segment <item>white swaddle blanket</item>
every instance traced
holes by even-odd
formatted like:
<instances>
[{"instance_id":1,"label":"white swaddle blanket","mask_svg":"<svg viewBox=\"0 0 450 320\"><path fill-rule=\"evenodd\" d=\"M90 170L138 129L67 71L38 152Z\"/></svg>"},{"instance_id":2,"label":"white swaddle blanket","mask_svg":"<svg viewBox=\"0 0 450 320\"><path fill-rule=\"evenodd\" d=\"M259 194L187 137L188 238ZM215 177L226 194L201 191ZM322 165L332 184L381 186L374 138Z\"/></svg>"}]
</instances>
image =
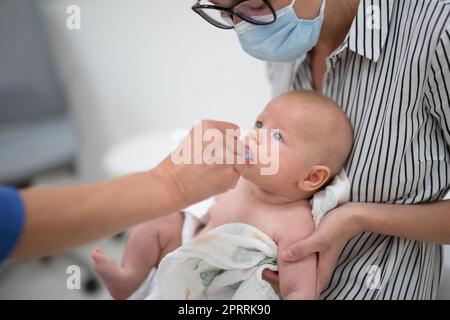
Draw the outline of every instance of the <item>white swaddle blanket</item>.
<instances>
[{"instance_id":1,"label":"white swaddle blanket","mask_svg":"<svg viewBox=\"0 0 450 320\"><path fill-rule=\"evenodd\" d=\"M328 212L335 208L339 205L348 201L350 190L350 185L346 174L343 169L326 188L314 195L311 201L312 213L316 226L320 223L321 218ZM209 208L213 202L212 198L185 209L185 219L182 234L182 246L189 244L199 226L204 225L208 222L209 218L207 213ZM166 279L174 277L174 273L168 274L166 277L158 276L158 282L156 276L156 269L153 269L148 278L135 293L130 299L147 299L152 300L161 298L158 286L160 282L165 287ZM252 227L249 227L263 234L262 239L269 240L265 245L271 242L275 245L272 240L260 231ZM250 299L266 299L256 297L257 292L253 291ZM196 297L191 291L189 299L204 299ZM186 299L186 291L181 296L173 299ZM230 229L219 229L226 226L222 226L214 230L222 231ZM225 241L220 241L219 244L225 247ZM271 296L265 290L263 295ZM243 236L235 238L244 239L246 231ZM259 270L254 279L258 279ZM241 289L237 296L243 294ZM268 265L263 268L274 268ZM236 298L235 294L229 299ZM276 248L273 256L276 257ZM253 285L253 279L249 283ZM202 249L210 248L209 246ZM168 283L173 283L169 280ZM272 287L268 284L269 288Z\"/></svg>"},{"instance_id":2,"label":"white swaddle blanket","mask_svg":"<svg viewBox=\"0 0 450 320\"><path fill-rule=\"evenodd\" d=\"M190 241L165 257L160 264L156 276L156 281L158 288L159 296L153 298L184 300L199 300L212 299L216 300L253 299L273 300L279 298L270 284L261 278L264 269L278 270L276 261L277 247L271 238L259 230L249 225L238 223L234 223L217 227L202 236Z\"/></svg>"},{"instance_id":3,"label":"white swaddle blanket","mask_svg":"<svg viewBox=\"0 0 450 320\"><path fill-rule=\"evenodd\" d=\"M316 227L319 225L320 221L325 214L337 207L341 204L348 202L350 195L350 184L346 172L342 169L334 178L331 183L322 190L316 193L310 201L312 209L312 214Z\"/></svg>"}]
</instances>

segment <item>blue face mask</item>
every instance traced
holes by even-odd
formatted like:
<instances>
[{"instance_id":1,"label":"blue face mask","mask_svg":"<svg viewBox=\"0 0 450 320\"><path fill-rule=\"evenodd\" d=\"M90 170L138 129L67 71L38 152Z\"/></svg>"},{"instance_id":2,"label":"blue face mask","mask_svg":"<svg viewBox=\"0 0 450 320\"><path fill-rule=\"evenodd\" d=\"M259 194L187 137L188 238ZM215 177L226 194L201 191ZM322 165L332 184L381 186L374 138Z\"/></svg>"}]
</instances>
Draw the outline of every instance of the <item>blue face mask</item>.
<instances>
[{"instance_id":1,"label":"blue face mask","mask_svg":"<svg viewBox=\"0 0 450 320\"><path fill-rule=\"evenodd\" d=\"M258 59L266 61L287 62L293 61L305 54L313 48L317 44L323 23L324 11L326 0L323 0L319 16L312 20L307 20L299 19L296 14L293 7L295 0L290 5L281 9L276 11L277 18L276 21L268 25L254 25L246 21L239 22L235 27L242 49L250 55Z\"/></svg>"}]
</instances>

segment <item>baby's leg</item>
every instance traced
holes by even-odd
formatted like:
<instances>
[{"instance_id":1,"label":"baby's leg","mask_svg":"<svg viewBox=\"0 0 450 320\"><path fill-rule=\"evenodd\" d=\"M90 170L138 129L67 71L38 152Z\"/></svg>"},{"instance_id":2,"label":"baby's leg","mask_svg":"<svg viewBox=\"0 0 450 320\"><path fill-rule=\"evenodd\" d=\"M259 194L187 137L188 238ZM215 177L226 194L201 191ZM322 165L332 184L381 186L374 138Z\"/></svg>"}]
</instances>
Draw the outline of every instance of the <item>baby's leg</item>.
<instances>
[{"instance_id":1,"label":"baby's leg","mask_svg":"<svg viewBox=\"0 0 450 320\"><path fill-rule=\"evenodd\" d=\"M115 299L126 299L139 287L146 278L153 267L155 267L166 254L178 248L181 244L181 234L184 218L182 212L177 212L168 216L149 221L138 226L133 229L126 244L122 265L120 265L111 258L107 256L99 249L94 250L92 254L96 270L107 287L111 295Z\"/></svg>"}]
</instances>

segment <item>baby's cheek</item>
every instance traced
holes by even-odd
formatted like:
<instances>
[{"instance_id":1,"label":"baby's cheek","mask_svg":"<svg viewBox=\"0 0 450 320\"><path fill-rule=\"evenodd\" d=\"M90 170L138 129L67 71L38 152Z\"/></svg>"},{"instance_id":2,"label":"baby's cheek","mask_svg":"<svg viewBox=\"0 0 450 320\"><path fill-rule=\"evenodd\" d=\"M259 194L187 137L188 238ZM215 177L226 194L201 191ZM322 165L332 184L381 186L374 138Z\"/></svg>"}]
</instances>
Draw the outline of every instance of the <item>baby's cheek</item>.
<instances>
[{"instance_id":1,"label":"baby's cheek","mask_svg":"<svg viewBox=\"0 0 450 320\"><path fill-rule=\"evenodd\" d=\"M260 166L266 169L266 172L270 172L270 175L275 175L279 178L283 180L290 174L289 164L286 160L285 157L281 151L280 153L276 154L272 154L269 161L262 165Z\"/></svg>"},{"instance_id":2,"label":"baby's cheek","mask_svg":"<svg viewBox=\"0 0 450 320\"><path fill-rule=\"evenodd\" d=\"M262 146L261 145L258 149L258 157L257 162L258 166L265 167L274 166L279 167L280 161L282 157L279 151L269 148Z\"/></svg>"},{"instance_id":3,"label":"baby's cheek","mask_svg":"<svg viewBox=\"0 0 450 320\"><path fill-rule=\"evenodd\" d=\"M295 164L295 162L288 149L281 143L279 143L278 147L273 147L270 151L270 156L273 160L278 162L280 167L288 167L294 164Z\"/></svg>"},{"instance_id":4,"label":"baby's cheek","mask_svg":"<svg viewBox=\"0 0 450 320\"><path fill-rule=\"evenodd\" d=\"M299 175L301 175L302 165L302 160L297 157L295 157L290 154L280 152L280 170L288 171L291 176L294 177L298 178Z\"/></svg>"},{"instance_id":5,"label":"baby's cheek","mask_svg":"<svg viewBox=\"0 0 450 320\"><path fill-rule=\"evenodd\" d=\"M285 149L281 142L279 142L272 138L267 140L267 143L264 143L260 144L259 148L261 148L265 154L272 158L276 160L278 160L284 157L285 157Z\"/></svg>"}]
</instances>

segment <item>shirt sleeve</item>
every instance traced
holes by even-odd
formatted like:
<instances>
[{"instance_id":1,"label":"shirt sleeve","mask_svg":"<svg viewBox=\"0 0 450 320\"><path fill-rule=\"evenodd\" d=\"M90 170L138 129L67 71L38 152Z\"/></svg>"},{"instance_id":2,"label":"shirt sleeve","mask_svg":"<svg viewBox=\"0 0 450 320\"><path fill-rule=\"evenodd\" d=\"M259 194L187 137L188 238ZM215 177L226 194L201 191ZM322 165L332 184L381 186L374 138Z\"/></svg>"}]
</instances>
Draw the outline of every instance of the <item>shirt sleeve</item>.
<instances>
[{"instance_id":1,"label":"shirt sleeve","mask_svg":"<svg viewBox=\"0 0 450 320\"><path fill-rule=\"evenodd\" d=\"M428 77L424 93L425 105L429 107L430 112L436 119L439 123L445 137L446 142L450 147L450 17L446 22L443 30L437 43L433 58L430 65Z\"/></svg>"},{"instance_id":2,"label":"shirt sleeve","mask_svg":"<svg viewBox=\"0 0 450 320\"><path fill-rule=\"evenodd\" d=\"M14 249L19 239L23 229L25 217L25 212L23 202L17 190L13 188L2 186L0 186L0 265L4 262Z\"/></svg>"}]
</instances>

